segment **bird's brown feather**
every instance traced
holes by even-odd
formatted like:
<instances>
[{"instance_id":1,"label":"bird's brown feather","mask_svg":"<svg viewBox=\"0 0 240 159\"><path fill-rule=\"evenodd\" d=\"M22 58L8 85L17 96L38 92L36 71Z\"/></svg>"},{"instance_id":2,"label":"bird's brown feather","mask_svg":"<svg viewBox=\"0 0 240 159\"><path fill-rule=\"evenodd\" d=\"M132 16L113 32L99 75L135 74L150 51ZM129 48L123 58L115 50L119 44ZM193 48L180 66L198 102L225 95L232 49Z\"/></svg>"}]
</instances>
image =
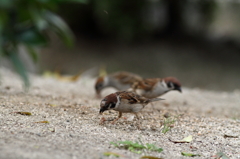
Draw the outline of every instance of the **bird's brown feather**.
<instances>
[{"instance_id":1,"label":"bird's brown feather","mask_svg":"<svg viewBox=\"0 0 240 159\"><path fill-rule=\"evenodd\" d=\"M124 72L125 71L121 72L118 72L114 74L111 75L114 77L114 78L119 80L119 82L121 82L123 84L133 84L134 82L142 80L142 79L139 75L132 73L128 72Z\"/></svg>"},{"instance_id":2,"label":"bird's brown feather","mask_svg":"<svg viewBox=\"0 0 240 159\"><path fill-rule=\"evenodd\" d=\"M147 91L151 91L156 84L163 79L157 78L147 78L149 79L145 79L134 83L133 86L133 90L139 89L143 89Z\"/></svg>"},{"instance_id":3,"label":"bird's brown feather","mask_svg":"<svg viewBox=\"0 0 240 159\"><path fill-rule=\"evenodd\" d=\"M148 101L150 100L142 96L140 96L133 92L121 91L123 92L116 92L117 96L118 94L120 98L126 99L128 100L130 104L146 103L150 102Z\"/></svg>"}]
</instances>

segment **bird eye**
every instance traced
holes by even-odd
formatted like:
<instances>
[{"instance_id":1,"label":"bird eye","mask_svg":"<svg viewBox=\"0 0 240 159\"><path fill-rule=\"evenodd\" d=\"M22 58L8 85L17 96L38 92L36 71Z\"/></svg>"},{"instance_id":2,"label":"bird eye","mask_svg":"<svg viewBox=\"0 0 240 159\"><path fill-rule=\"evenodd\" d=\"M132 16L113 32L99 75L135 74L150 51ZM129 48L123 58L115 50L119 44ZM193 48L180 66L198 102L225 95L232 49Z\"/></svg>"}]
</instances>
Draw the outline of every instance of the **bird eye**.
<instances>
[{"instance_id":1,"label":"bird eye","mask_svg":"<svg viewBox=\"0 0 240 159\"><path fill-rule=\"evenodd\" d=\"M94 87L97 89L100 89L103 85L102 84L98 84Z\"/></svg>"},{"instance_id":2,"label":"bird eye","mask_svg":"<svg viewBox=\"0 0 240 159\"><path fill-rule=\"evenodd\" d=\"M167 84L168 88L173 88L174 86L172 82L168 82Z\"/></svg>"}]
</instances>

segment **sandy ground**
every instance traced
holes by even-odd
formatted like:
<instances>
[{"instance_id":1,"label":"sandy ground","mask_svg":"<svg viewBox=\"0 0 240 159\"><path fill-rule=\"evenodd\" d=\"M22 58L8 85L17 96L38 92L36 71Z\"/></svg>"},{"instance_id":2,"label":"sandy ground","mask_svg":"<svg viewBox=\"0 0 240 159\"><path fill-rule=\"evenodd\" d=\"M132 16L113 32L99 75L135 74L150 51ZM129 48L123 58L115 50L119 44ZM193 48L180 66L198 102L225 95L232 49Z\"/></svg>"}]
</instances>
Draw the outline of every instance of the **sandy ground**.
<instances>
[{"instance_id":1,"label":"sandy ground","mask_svg":"<svg viewBox=\"0 0 240 159\"><path fill-rule=\"evenodd\" d=\"M240 158L240 91L236 90L232 92L216 92L198 89L183 88L183 93L172 92L161 97L167 100L154 103L154 108L149 105L141 112L141 125L138 129L136 119L133 119L131 114L127 114L114 125L109 121L118 115L113 111L104 113L104 117L109 120L102 125L99 124L101 116L98 116L100 99L95 99L93 87L94 78L83 77L78 81L73 83L67 82L63 82L53 78L45 78L38 76L31 76L32 86L28 92L23 92L21 80L13 73L1 67L0 72L1 77L0 94L0 159L12 159L16 158L21 159L50 159L100 158L117 158L113 156L108 157L103 155L106 152L113 152L122 155L122 158L139 158L145 155L159 157L166 159L179 158L188 158L181 155L181 152L185 152L202 155L194 158L212 158L218 152L223 152L230 158ZM154 144L164 150L160 153L156 152L146 151L142 154L137 154L124 149L115 148L110 142L125 141L123 140L135 141ZM166 134L162 133L165 117L175 120L170 129ZM190 135L194 136L190 143L174 143L169 140L180 140ZM31 112L32 116L25 116L14 112ZM103 92L104 95L111 93L114 89L108 89ZM50 123L37 123L41 121L47 121Z\"/></svg>"}]
</instances>

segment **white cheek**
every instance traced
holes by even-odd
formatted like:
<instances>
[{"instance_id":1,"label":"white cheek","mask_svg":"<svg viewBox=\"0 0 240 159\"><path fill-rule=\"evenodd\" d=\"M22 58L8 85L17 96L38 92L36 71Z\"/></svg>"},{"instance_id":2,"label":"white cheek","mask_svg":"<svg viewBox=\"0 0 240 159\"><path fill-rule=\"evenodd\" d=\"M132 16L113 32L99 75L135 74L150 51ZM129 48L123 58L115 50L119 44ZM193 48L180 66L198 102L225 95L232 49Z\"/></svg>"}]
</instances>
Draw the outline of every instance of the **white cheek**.
<instances>
[{"instance_id":1,"label":"white cheek","mask_svg":"<svg viewBox=\"0 0 240 159\"><path fill-rule=\"evenodd\" d=\"M119 95L118 97L117 95L117 102L115 108L116 108L121 104L120 99Z\"/></svg>"},{"instance_id":2,"label":"white cheek","mask_svg":"<svg viewBox=\"0 0 240 159\"><path fill-rule=\"evenodd\" d=\"M162 80L161 85L166 88L167 88L167 85L164 80L163 82Z\"/></svg>"},{"instance_id":3,"label":"white cheek","mask_svg":"<svg viewBox=\"0 0 240 159\"><path fill-rule=\"evenodd\" d=\"M101 104L101 105L105 105L106 101L102 101Z\"/></svg>"},{"instance_id":4,"label":"white cheek","mask_svg":"<svg viewBox=\"0 0 240 159\"><path fill-rule=\"evenodd\" d=\"M158 85L156 87L154 94L155 93L160 95L166 92L167 91L169 91L169 88L168 88L166 83L164 81L160 83L158 83Z\"/></svg>"},{"instance_id":5,"label":"white cheek","mask_svg":"<svg viewBox=\"0 0 240 159\"><path fill-rule=\"evenodd\" d=\"M146 92L142 89L137 89L135 90L138 95L142 95Z\"/></svg>"},{"instance_id":6,"label":"white cheek","mask_svg":"<svg viewBox=\"0 0 240 159\"><path fill-rule=\"evenodd\" d=\"M105 76L103 81L103 85L106 86L109 84L109 78L106 76Z\"/></svg>"}]
</instances>

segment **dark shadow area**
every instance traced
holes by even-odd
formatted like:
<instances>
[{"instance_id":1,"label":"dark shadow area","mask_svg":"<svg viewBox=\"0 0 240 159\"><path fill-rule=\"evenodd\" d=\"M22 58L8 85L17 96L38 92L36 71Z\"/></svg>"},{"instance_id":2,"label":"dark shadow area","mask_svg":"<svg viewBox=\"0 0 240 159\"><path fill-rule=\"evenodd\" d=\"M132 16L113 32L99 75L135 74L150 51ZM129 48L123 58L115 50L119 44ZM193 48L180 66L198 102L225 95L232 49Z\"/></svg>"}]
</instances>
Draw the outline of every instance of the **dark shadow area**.
<instances>
[{"instance_id":1,"label":"dark shadow area","mask_svg":"<svg viewBox=\"0 0 240 159\"><path fill-rule=\"evenodd\" d=\"M77 5L75 4L67 4L61 7L60 12L66 20L76 35L77 39L76 47L72 49L67 49L55 39L52 47L43 51L41 70L59 70L63 73L72 74L95 67L100 67L105 66L108 72L112 72L122 70L132 71L146 77L155 77L176 76L181 80L184 86L191 87L197 87L207 89L232 91L239 88L240 84L239 80L240 76L239 33L237 16L239 3L235 2L210 1L206 0L198 1L190 1L186 0L180 1L169 0L151 1L142 0L135 2L130 2L125 0L119 1L113 1L105 0L101 1L93 0L86 4Z\"/></svg>"}]
</instances>

